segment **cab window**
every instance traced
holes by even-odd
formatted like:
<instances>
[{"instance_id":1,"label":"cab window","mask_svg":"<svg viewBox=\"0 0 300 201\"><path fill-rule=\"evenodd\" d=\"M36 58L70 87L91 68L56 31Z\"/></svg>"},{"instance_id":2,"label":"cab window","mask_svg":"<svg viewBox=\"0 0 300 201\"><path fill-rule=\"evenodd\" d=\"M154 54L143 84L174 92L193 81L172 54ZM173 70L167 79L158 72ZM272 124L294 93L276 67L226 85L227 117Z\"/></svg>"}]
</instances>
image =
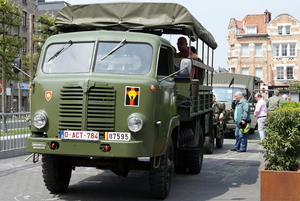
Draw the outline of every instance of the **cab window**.
<instances>
[{"instance_id":1,"label":"cab window","mask_svg":"<svg viewBox=\"0 0 300 201\"><path fill-rule=\"evenodd\" d=\"M140 75L142 74L146 74L150 71L152 56L152 48L149 44L139 43L126 43L113 52L112 50L118 46L119 42L99 42L97 52L94 72L99 73L125 74L136 74Z\"/></svg>"},{"instance_id":2,"label":"cab window","mask_svg":"<svg viewBox=\"0 0 300 201\"><path fill-rule=\"evenodd\" d=\"M59 44L52 44L47 47L42 69L44 73L54 74L57 73L80 73L89 72L91 65L94 43L81 43Z\"/></svg>"},{"instance_id":3,"label":"cab window","mask_svg":"<svg viewBox=\"0 0 300 201\"><path fill-rule=\"evenodd\" d=\"M167 49L163 47L160 50L158 62L158 66L157 75L160 75L167 76L173 72L170 72L170 58L168 49Z\"/></svg>"}]
</instances>

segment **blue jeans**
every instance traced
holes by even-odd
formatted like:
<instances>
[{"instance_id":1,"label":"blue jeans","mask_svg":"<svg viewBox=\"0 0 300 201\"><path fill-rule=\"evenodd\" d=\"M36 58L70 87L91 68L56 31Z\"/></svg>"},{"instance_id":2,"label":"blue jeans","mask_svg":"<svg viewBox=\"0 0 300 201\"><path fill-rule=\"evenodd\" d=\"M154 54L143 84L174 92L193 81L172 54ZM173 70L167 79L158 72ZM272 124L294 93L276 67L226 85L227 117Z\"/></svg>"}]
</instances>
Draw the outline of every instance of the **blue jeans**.
<instances>
[{"instance_id":1,"label":"blue jeans","mask_svg":"<svg viewBox=\"0 0 300 201\"><path fill-rule=\"evenodd\" d=\"M235 134L236 142L234 146L234 149L239 150L241 150L246 151L247 149L248 133L243 133L239 130L238 125L237 123L236 125Z\"/></svg>"}]
</instances>

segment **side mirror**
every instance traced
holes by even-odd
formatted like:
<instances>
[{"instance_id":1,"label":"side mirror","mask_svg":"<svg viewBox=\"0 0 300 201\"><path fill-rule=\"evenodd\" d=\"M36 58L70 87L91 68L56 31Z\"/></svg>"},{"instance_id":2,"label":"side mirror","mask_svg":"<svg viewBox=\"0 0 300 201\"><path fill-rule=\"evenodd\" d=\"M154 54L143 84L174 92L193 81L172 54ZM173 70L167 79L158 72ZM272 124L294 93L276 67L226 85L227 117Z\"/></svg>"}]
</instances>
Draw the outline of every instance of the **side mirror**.
<instances>
[{"instance_id":1,"label":"side mirror","mask_svg":"<svg viewBox=\"0 0 300 201\"><path fill-rule=\"evenodd\" d=\"M14 59L13 66L13 70L14 74L18 74L20 72L21 66L21 58L18 57Z\"/></svg>"},{"instance_id":2,"label":"side mirror","mask_svg":"<svg viewBox=\"0 0 300 201\"><path fill-rule=\"evenodd\" d=\"M189 77L191 75L192 67L192 60L187 58L183 58L180 63L180 75L184 76L185 77Z\"/></svg>"}]
</instances>

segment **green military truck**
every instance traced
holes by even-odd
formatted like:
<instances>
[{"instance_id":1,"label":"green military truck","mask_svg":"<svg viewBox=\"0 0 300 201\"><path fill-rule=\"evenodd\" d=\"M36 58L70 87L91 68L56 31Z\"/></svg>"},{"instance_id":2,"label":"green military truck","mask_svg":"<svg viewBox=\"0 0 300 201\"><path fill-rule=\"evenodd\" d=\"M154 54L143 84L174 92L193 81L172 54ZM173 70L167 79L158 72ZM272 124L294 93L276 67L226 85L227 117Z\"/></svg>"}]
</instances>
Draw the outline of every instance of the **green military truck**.
<instances>
[{"instance_id":1,"label":"green military truck","mask_svg":"<svg viewBox=\"0 0 300 201\"><path fill-rule=\"evenodd\" d=\"M214 70L207 64L187 58L179 60L180 70L174 71L175 60L171 43L160 35L165 34L179 34L202 43L202 47L206 49L212 61L213 51L217 46L213 37L183 6L172 3L108 3L102 4L70 5L60 10L56 17L54 29L59 33L48 38L43 47L31 91L31 136L27 138L26 151L33 153L34 162L38 160L38 155L42 153L42 171L45 184L50 192L62 192L68 188L72 170L80 166L108 169L120 176L126 177L130 170L149 170L150 191L155 198L163 199L167 197L171 184L172 172L196 174L200 173L202 165L205 136L214 137L212 125L212 86L203 85L204 75ZM195 76L191 78L191 69L195 67Z\"/></svg>"},{"instance_id":2,"label":"green military truck","mask_svg":"<svg viewBox=\"0 0 300 201\"><path fill-rule=\"evenodd\" d=\"M213 92L216 97L217 101L225 103L227 112L226 123L226 127L225 131L231 131L235 130L236 125L233 119L233 112L231 106L232 100L234 97L235 92L240 91L243 93L247 94L250 110L251 122L251 126L250 133L254 133L254 130L257 129L257 122L256 118L253 114L255 109L255 104L256 102L254 98L254 94L260 90L260 83L262 82L260 78L255 76L247 75L232 73L213 73L213 79L211 79L211 73L209 76L209 80L212 80L213 84Z\"/></svg>"}]
</instances>

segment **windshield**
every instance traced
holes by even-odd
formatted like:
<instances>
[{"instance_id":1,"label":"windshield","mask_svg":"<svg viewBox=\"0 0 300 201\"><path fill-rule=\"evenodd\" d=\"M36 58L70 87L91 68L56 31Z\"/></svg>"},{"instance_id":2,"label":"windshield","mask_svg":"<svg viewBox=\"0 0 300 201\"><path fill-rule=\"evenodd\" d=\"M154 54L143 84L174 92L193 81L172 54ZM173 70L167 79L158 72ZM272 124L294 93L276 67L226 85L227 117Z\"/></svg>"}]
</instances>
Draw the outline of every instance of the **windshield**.
<instances>
[{"instance_id":1,"label":"windshield","mask_svg":"<svg viewBox=\"0 0 300 201\"><path fill-rule=\"evenodd\" d=\"M226 104L231 104L232 100L234 97L235 92L239 91L243 93L245 92L243 88L231 87L213 87L213 93L216 97L216 101L219 102L224 102Z\"/></svg>"},{"instance_id":2,"label":"windshield","mask_svg":"<svg viewBox=\"0 0 300 201\"><path fill-rule=\"evenodd\" d=\"M135 43L126 43L114 51L111 51L117 47L120 42L99 42L98 47L94 72L105 73L129 74L145 74L149 72L152 58L152 50L151 46L147 44Z\"/></svg>"},{"instance_id":3,"label":"windshield","mask_svg":"<svg viewBox=\"0 0 300 201\"><path fill-rule=\"evenodd\" d=\"M65 49L63 53L62 53L58 56L54 58L53 57L56 53L60 51L64 44L53 44L48 47L46 51L46 54L43 65L43 72L48 73L80 73L89 72L89 71L91 64L94 43L73 43L72 45Z\"/></svg>"},{"instance_id":4,"label":"windshield","mask_svg":"<svg viewBox=\"0 0 300 201\"><path fill-rule=\"evenodd\" d=\"M118 46L120 42L99 42L96 54L94 72L101 73L126 74L138 74L136 75L146 74L150 71L152 56L152 47L148 44L123 42ZM42 71L51 74L60 73L83 73L90 72L93 58L94 42L87 42L85 43L73 43L66 48L66 43L58 44L51 44L46 50Z\"/></svg>"}]
</instances>

